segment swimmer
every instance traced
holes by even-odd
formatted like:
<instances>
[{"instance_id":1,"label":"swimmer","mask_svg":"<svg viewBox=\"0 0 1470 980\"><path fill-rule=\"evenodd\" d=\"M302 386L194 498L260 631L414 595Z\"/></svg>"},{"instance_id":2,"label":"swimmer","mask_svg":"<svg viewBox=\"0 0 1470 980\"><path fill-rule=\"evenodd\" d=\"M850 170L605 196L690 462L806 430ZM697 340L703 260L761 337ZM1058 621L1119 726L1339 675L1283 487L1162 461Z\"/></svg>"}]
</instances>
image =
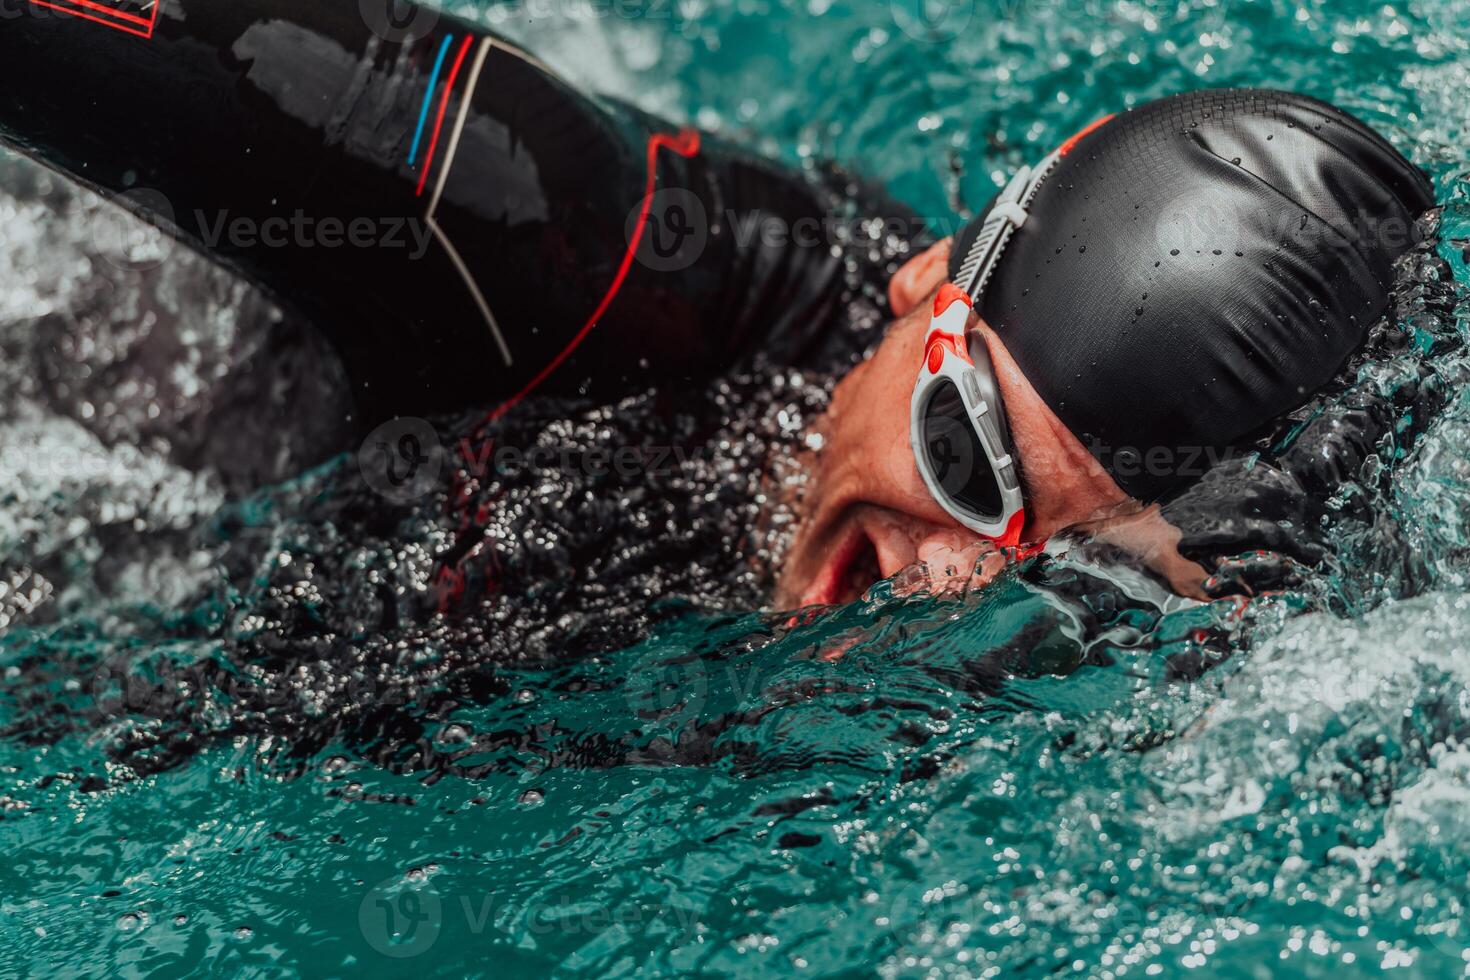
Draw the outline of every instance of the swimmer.
<instances>
[{"instance_id":1,"label":"swimmer","mask_svg":"<svg viewBox=\"0 0 1470 980\"><path fill-rule=\"evenodd\" d=\"M93 4L22 2L0 31L0 76L10 94L0 106L0 140L113 200L252 281L326 333L345 362L363 428L396 415L431 415L487 405L507 409L529 394L582 394L609 400L651 386L701 382L755 353L796 363L831 345L855 282L838 251L763 230L821 227L849 186L872 196L868 212L908 213L844 175L829 174L828 186L692 129L663 122L622 103L580 93L528 51L449 14L399 3L177 0L109 13Z\"/></svg>"},{"instance_id":2,"label":"swimmer","mask_svg":"<svg viewBox=\"0 0 1470 980\"><path fill-rule=\"evenodd\" d=\"M1426 177L1362 122L1315 99L1273 91L1226 89L1165 98L1106 119L1076 135L1032 171L1021 173L955 241L942 241L906 264L890 284L894 321L874 354L841 382L816 432L822 441L804 503L806 514L778 583L778 603L788 607L852 601L875 581L917 564L937 588L987 580L1011 558L1081 525L1134 553L1181 594L1200 597L1207 571L1178 552L1179 533L1156 507L1332 381L1388 307L1393 264L1415 240L1416 219L1434 203Z\"/></svg>"},{"instance_id":3,"label":"swimmer","mask_svg":"<svg viewBox=\"0 0 1470 980\"><path fill-rule=\"evenodd\" d=\"M807 180L699 133L575 91L530 54L463 21L435 12L420 32L374 29L358 3L176 0L149 8L146 32L75 15L63 0L0 30L0 75L17 95L0 106L0 136L48 166L150 213L158 226L239 271L323 327L349 368L361 422L489 405L502 412L533 392L609 397L654 386L696 385L756 354L793 365L828 364L855 286L837 249L746 231L772 219L785 229L831 217L833 202ZM1181 594L1197 594L1204 570L1178 552L1179 532L1154 508L1333 380L1387 307L1392 263L1412 244L1415 219L1433 203L1426 178L1359 120L1313 99L1273 91L1196 92L1140 106L1087 128L1016 180L961 234L914 257L887 284L894 322L870 357L839 384L825 419L796 538L776 578L781 606L841 602L916 562L937 586L982 577L1078 525L1141 554ZM660 191L677 191L678 227L649 220ZM863 210L887 216L909 213L871 194ZM701 235L664 240L702 212Z\"/></svg>"}]
</instances>

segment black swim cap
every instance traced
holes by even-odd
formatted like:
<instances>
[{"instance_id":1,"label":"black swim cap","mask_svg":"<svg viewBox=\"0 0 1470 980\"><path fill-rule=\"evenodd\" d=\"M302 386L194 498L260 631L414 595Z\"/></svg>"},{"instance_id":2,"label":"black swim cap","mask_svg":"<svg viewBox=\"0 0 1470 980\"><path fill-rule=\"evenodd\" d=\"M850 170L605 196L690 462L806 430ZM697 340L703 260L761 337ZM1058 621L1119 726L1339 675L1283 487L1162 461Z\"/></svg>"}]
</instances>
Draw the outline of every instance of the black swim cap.
<instances>
[{"instance_id":1,"label":"black swim cap","mask_svg":"<svg viewBox=\"0 0 1470 980\"><path fill-rule=\"evenodd\" d=\"M1027 222L1015 232L977 306L1046 403L1131 495L1148 501L1204 471L1206 464L1265 424L1299 406L1336 375L1387 305L1394 261L1416 240L1415 219L1434 202L1426 176L1361 121L1316 99L1275 90L1205 90L1164 98L1114 117L1074 140L1036 193ZM949 267L953 279L989 207L956 238Z\"/></svg>"}]
</instances>

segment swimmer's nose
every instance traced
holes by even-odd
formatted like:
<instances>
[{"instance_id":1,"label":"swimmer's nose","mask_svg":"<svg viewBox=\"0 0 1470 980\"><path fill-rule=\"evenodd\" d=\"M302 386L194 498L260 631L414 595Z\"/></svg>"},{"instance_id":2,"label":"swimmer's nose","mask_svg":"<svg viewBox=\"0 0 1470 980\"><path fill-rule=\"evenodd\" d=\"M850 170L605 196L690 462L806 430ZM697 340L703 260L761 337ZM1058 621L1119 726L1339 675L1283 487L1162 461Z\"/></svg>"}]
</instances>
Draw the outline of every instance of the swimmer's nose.
<instances>
[{"instance_id":1,"label":"swimmer's nose","mask_svg":"<svg viewBox=\"0 0 1470 980\"><path fill-rule=\"evenodd\" d=\"M946 238L919 255L908 260L894 275L889 285L890 305L896 317L905 316L920 305L922 301L945 281L950 253L951 239Z\"/></svg>"}]
</instances>

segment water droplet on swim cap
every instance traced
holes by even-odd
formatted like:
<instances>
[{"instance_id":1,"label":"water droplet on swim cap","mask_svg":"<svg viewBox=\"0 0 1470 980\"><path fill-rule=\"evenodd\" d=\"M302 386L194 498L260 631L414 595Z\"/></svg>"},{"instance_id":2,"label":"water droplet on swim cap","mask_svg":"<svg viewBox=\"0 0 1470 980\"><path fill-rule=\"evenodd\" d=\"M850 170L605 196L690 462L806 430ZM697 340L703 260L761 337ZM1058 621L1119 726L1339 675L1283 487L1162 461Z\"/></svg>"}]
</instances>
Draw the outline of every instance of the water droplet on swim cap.
<instances>
[{"instance_id":1,"label":"water droplet on swim cap","mask_svg":"<svg viewBox=\"0 0 1470 980\"><path fill-rule=\"evenodd\" d=\"M1152 500L1182 482L1181 475L1151 464L1121 473L1107 447L1140 446L1146 459L1197 459L1199 450L1224 450L1298 405L1329 381L1363 341L1375 316L1386 310L1393 262L1414 243L1414 222L1433 202L1430 184L1385 139L1345 112L1306 96L1256 89L1200 91L1161 99L1122 113L1084 136L1040 186L1025 225L1014 234L978 307L1038 392L1073 433L1093 433L1089 446L1128 493ZM1089 233L1086 257L1058 249L1085 220ZM984 217L984 212L955 239L951 275ZM1241 263L1206 262L1223 238ZM1150 293L1147 317L1140 319L1133 296ZM1159 252L1197 257L1160 265ZM1146 220L1132 220L1140 204Z\"/></svg>"}]
</instances>

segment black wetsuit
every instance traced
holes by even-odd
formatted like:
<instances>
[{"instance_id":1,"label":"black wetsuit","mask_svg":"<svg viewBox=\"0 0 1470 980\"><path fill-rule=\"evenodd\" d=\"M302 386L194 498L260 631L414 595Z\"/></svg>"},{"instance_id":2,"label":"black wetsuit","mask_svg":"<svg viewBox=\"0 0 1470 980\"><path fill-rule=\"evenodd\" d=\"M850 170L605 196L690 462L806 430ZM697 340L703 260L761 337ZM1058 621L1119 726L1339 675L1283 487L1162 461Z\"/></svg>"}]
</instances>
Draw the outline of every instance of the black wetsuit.
<instances>
[{"instance_id":1,"label":"black wetsuit","mask_svg":"<svg viewBox=\"0 0 1470 980\"><path fill-rule=\"evenodd\" d=\"M818 232L833 206L811 182L698 134L580 94L520 49L453 17L406 7L428 29L405 36L349 0L160 0L158 8L56 0L66 10L28 0L7 0L10 15L0 29L0 137L40 161L147 214L161 226L242 272L325 328L347 363L364 421L476 405L510 404L531 390L611 396L644 384L699 377L759 349L793 360L820 339L843 307L844 260Z\"/></svg>"}]
</instances>

